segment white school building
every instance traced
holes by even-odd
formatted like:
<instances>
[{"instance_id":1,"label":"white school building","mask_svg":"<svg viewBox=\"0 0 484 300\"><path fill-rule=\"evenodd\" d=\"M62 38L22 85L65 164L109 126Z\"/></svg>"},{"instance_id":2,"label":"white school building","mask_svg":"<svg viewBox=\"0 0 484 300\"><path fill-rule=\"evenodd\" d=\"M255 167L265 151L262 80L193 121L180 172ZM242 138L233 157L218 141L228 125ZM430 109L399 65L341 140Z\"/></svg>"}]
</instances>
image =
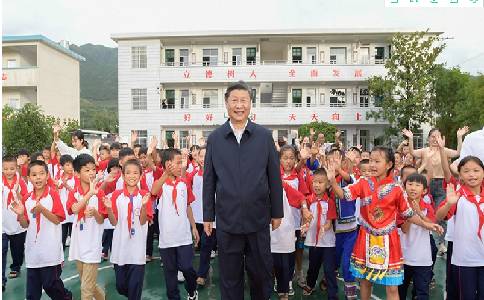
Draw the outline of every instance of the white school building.
<instances>
[{"instance_id":1,"label":"white school building","mask_svg":"<svg viewBox=\"0 0 484 300\"><path fill-rule=\"evenodd\" d=\"M144 33L113 34L111 38L118 44L119 134L127 140L131 130L137 130L140 144L146 144L153 135L172 144L171 136L175 131L180 138L190 136L194 144L228 119L224 103L224 93L229 83L243 79L252 89L253 101L250 118L255 122L272 130L274 139L283 136L296 139L298 127L309 122L322 121L334 124L343 131L344 141L348 146L360 144L369 149L381 139L386 122L366 118L368 112L377 109L378 103L368 95L367 79L372 76L385 74L384 62L391 57L391 41L393 34L402 30L333 29L329 30L268 30Z\"/></svg>"}]
</instances>

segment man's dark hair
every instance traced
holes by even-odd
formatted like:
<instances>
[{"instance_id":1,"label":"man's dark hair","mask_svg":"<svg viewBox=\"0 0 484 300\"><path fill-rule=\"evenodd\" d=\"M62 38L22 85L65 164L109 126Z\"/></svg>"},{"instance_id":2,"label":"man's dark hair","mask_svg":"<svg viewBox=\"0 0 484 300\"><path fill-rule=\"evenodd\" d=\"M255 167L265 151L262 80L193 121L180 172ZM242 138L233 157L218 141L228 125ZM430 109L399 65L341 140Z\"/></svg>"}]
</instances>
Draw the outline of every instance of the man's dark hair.
<instances>
[{"instance_id":1,"label":"man's dark hair","mask_svg":"<svg viewBox=\"0 0 484 300\"><path fill-rule=\"evenodd\" d=\"M99 147L99 151L104 151L102 150L110 151L110 147L107 145L102 145Z\"/></svg>"},{"instance_id":2,"label":"man's dark hair","mask_svg":"<svg viewBox=\"0 0 484 300\"><path fill-rule=\"evenodd\" d=\"M143 155L141 154L147 155L148 151L148 148L146 147L141 147L138 153L138 155Z\"/></svg>"},{"instance_id":3,"label":"man's dark hair","mask_svg":"<svg viewBox=\"0 0 484 300\"><path fill-rule=\"evenodd\" d=\"M73 159L71 155L65 154L60 157L60 161L59 162L61 166L63 166L67 163L72 163L73 165Z\"/></svg>"},{"instance_id":4,"label":"man's dark hair","mask_svg":"<svg viewBox=\"0 0 484 300\"><path fill-rule=\"evenodd\" d=\"M112 143L110 148L113 149L115 149L120 150L121 148L121 146L119 142L115 142L113 143Z\"/></svg>"},{"instance_id":5,"label":"man's dark hair","mask_svg":"<svg viewBox=\"0 0 484 300\"><path fill-rule=\"evenodd\" d=\"M133 149L129 148L130 147L127 147L120 149L119 154L119 158L120 160L127 156L132 155L134 155L134 153Z\"/></svg>"},{"instance_id":6,"label":"man's dark hair","mask_svg":"<svg viewBox=\"0 0 484 300\"><path fill-rule=\"evenodd\" d=\"M47 174L48 172L48 167L46 163L44 161L40 160L34 160L30 162L28 168L28 175L30 175L30 171L32 167L37 166L42 166L45 170Z\"/></svg>"},{"instance_id":7,"label":"man's dark hair","mask_svg":"<svg viewBox=\"0 0 484 300\"><path fill-rule=\"evenodd\" d=\"M400 172L400 176L404 176L403 175L404 170L409 169L415 169L417 172L417 168L415 166L411 165L405 165L401 168Z\"/></svg>"},{"instance_id":8,"label":"man's dark hair","mask_svg":"<svg viewBox=\"0 0 484 300\"><path fill-rule=\"evenodd\" d=\"M237 81L239 82L232 83L229 85L225 93L224 98L225 96L225 101L227 101L229 97L231 92L234 90L244 90L248 92L250 99L252 99L251 89L249 87L244 81Z\"/></svg>"},{"instance_id":9,"label":"man's dark hair","mask_svg":"<svg viewBox=\"0 0 484 300\"><path fill-rule=\"evenodd\" d=\"M140 148L143 146L140 144L135 144L134 143L133 148Z\"/></svg>"},{"instance_id":10,"label":"man's dark hair","mask_svg":"<svg viewBox=\"0 0 484 300\"><path fill-rule=\"evenodd\" d=\"M79 154L73 161L73 167L75 171L79 173L82 167L83 167L91 163L95 165L95 161L93 157L91 155L87 154Z\"/></svg>"},{"instance_id":11,"label":"man's dark hair","mask_svg":"<svg viewBox=\"0 0 484 300\"><path fill-rule=\"evenodd\" d=\"M166 168L166 162L169 161L173 160L176 155L181 155L181 151L177 149L173 148L169 148L164 150L161 157L163 167Z\"/></svg>"}]
</instances>

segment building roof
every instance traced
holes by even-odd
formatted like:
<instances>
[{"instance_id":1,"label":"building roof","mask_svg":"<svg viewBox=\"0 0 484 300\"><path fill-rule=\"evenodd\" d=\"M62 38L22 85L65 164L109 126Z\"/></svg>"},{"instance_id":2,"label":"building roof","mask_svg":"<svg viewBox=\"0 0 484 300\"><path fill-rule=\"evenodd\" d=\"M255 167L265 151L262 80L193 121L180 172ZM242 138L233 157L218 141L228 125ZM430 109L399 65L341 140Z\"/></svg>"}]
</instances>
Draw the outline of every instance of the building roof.
<instances>
[{"instance_id":1,"label":"building roof","mask_svg":"<svg viewBox=\"0 0 484 300\"><path fill-rule=\"evenodd\" d=\"M24 35L20 36L2 36L2 42L5 43L28 42L41 42L79 61L85 61L86 59L82 56L69 49L66 48L46 37L42 35Z\"/></svg>"},{"instance_id":2,"label":"building roof","mask_svg":"<svg viewBox=\"0 0 484 300\"><path fill-rule=\"evenodd\" d=\"M138 39L176 37L206 37L229 36L281 36L292 35L303 36L326 35L350 35L383 34L392 34L400 32L413 32L420 29L378 28L333 28L329 29L315 28L310 29L278 29L256 30L222 30L200 31L161 32L148 32L126 33L117 33L111 34L111 38L115 41L121 40ZM429 31L429 34L440 35L444 33L441 31Z\"/></svg>"}]
</instances>

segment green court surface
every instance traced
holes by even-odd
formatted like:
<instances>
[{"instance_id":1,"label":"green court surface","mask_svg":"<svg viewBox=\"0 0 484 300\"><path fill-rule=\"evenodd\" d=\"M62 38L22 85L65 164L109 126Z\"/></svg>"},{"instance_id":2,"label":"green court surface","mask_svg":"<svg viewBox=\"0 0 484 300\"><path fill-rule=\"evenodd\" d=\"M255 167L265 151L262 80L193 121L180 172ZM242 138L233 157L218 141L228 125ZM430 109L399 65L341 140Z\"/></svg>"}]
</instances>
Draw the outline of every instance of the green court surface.
<instances>
[{"instance_id":1,"label":"green court surface","mask_svg":"<svg viewBox=\"0 0 484 300\"><path fill-rule=\"evenodd\" d=\"M146 265L145 271L144 284L142 299L167 299L166 294L163 271L161 267L159 257ZM115 288L115 282L114 271L110 262L104 262L99 265L98 282L106 291L107 299L111 300L120 299L127 299L118 294ZM212 260L212 266L206 287L199 289L199 299L203 300L207 299L220 299L218 287L218 260L216 258ZM14 279L8 279L6 290L3 294L3 299L10 300L25 299L25 292L26 274L24 265L20 278ZM70 262L66 261L62 274L62 278L67 288L72 291L75 299L80 299L80 287L78 275L74 262ZM445 260L442 258L437 258L435 269L436 284L435 288L431 290L431 299L444 299L445 277ZM318 290L310 296L303 296L301 288L294 284L296 295L289 298L294 300L307 299L327 299L326 293ZM381 299L386 299L384 288L378 286L374 288L372 299L376 300ZM186 294L183 284L179 285L181 298L186 300ZM344 300L342 282L339 280L339 298ZM9 252L7 262L7 268L6 273L9 274L10 254ZM198 267L198 252L195 255L194 267ZM250 299L247 285L245 291L245 299ZM307 268L307 251L305 251L304 267ZM45 293L41 299L50 299ZM277 295L274 293L271 299L278 299ZM323 275L322 268L320 274L320 279Z\"/></svg>"}]
</instances>

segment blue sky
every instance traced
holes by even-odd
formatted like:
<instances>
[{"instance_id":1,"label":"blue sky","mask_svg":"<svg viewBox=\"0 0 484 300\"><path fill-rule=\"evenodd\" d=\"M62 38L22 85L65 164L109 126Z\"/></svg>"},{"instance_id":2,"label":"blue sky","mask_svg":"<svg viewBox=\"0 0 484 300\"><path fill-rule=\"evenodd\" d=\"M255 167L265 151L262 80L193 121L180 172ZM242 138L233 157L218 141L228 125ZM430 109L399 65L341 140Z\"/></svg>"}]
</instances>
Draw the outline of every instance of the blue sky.
<instances>
[{"instance_id":1,"label":"blue sky","mask_svg":"<svg viewBox=\"0 0 484 300\"><path fill-rule=\"evenodd\" d=\"M450 66L460 65L463 70L471 73L484 72L484 8L384 8L384 0L247 0L241 1L223 0L184 0L178 1L156 0L138 0L134 1L116 0L85 0L81 1L61 0L3 0L2 5L3 35L42 34L56 41L64 39L77 44L94 43L113 47L117 45L110 39L110 34L123 32L145 32L238 29L335 28L387 28L424 29L429 28L434 31L445 31L444 36L450 38L447 42L448 46L440 58Z\"/></svg>"}]
</instances>

